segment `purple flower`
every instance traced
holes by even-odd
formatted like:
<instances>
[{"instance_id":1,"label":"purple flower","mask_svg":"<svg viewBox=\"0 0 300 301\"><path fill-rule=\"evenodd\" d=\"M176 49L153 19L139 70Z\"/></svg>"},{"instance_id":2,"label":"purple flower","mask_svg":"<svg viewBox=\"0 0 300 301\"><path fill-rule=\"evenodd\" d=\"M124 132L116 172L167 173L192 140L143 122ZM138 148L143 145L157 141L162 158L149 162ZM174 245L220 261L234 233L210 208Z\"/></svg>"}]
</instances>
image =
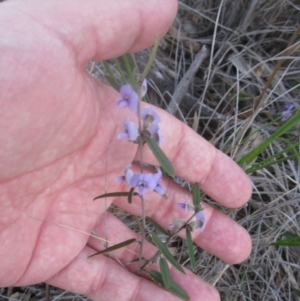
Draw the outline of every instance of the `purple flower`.
<instances>
[{"instance_id":1,"label":"purple flower","mask_svg":"<svg viewBox=\"0 0 300 301\"><path fill-rule=\"evenodd\" d=\"M121 107L130 107L128 108L132 111L136 111L137 110L138 100L138 96L136 92L134 92L130 85L125 85L121 87L120 92L120 93L122 97L121 99L117 101L117 105Z\"/></svg>"},{"instance_id":2,"label":"purple flower","mask_svg":"<svg viewBox=\"0 0 300 301\"><path fill-rule=\"evenodd\" d=\"M196 222L194 222L194 227L201 231L202 232L204 231L206 224L206 218L204 213L202 209L201 211L198 212L195 217L196 218Z\"/></svg>"},{"instance_id":3,"label":"purple flower","mask_svg":"<svg viewBox=\"0 0 300 301\"><path fill-rule=\"evenodd\" d=\"M185 211L186 214L189 211L194 211L195 209L196 208L192 205L188 204L188 198L189 197L185 196L185 203L180 203L182 202L177 203L177 206Z\"/></svg>"},{"instance_id":4,"label":"purple flower","mask_svg":"<svg viewBox=\"0 0 300 301\"><path fill-rule=\"evenodd\" d=\"M188 211L187 203L179 203L181 202L177 203L177 206L185 211L186 214Z\"/></svg>"},{"instance_id":5,"label":"purple flower","mask_svg":"<svg viewBox=\"0 0 300 301\"><path fill-rule=\"evenodd\" d=\"M159 123L161 121L159 116L155 110L151 108L143 108L140 113L142 121L143 119L144 121L144 123L150 123L154 122Z\"/></svg>"},{"instance_id":6,"label":"purple flower","mask_svg":"<svg viewBox=\"0 0 300 301\"><path fill-rule=\"evenodd\" d=\"M153 174L147 173L149 174L144 174L140 173L134 174L130 168L132 166L130 166L126 168L125 172L125 176L121 176L116 178L118 182L126 181L126 183L130 186L134 188L138 188L140 196L144 196L146 188L161 195L165 194L165 189L160 183L162 177L162 173L160 169L157 170L157 173Z\"/></svg>"},{"instance_id":7,"label":"purple flower","mask_svg":"<svg viewBox=\"0 0 300 301\"><path fill-rule=\"evenodd\" d=\"M144 97L146 95L147 91L147 81L148 80L144 79L141 86L141 97Z\"/></svg>"},{"instance_id":8,"label":"purple flower","mask_svg":"<svg viewBox=\"0 0 300 301\"><path fill-rule=\"evenodd\" d=\"M204 231L206 224L206 218L204 213L203 210L200 210L195 216L195 218L196 220L189 223L189 225L193 228L200 230L201 232ZM177 205L179 208L184 210L186 214L189 211L194 211L195 209L196 208L192 205L189 205L187 202L187 196L186 199L185 203L177 203Z\"/></svg>"},{"instance_id":9,"label":"purple flower","mask_svg":"<svg viewBox=\"0 0 300 301\"><path fill-rule=\"evenodd\" d=\"M150 135L150 137L154 139L157 143L159 146L162 143L164 138L159 127L157 123L153 123L146 129L145 129Z\"/></svg>"},{"instance_id":10,"label":"purple flower","mask_svg":"<svg viewBox=\"0 0 300 301\"><path fill-rule=\"evenodd\" d=\"M163 137L158 123L161 121L159 116L156 111L151 108L144 108L142 109L141 110L141 118L144 122L143 127L144 131L146 131L149 133L150 137L154 139L158 144L159 146L163 141Z\"/></svg>"},{"instance_id":11,"label":"purple flower","mask_svg":"<svg viewBox=\"0 0 300 301\"><path fill-rule=\"evenodd\" d=\"M291 103L285 105L285 109L282 113L282 117L281 121L284 122L289 119L292 115L292 112L291 112L295 107L295 105Z\"/></svg>"},{"instance_id":12,"label":"purple flower","mask_svg":"<svg viewBox=\"0 0 300 301\"><path fill-rule=\"evenodd\" d=\"M136 141L138 137L138 129L135 123L127 119L124 124L125 129L124 132L119 133L117 137L119 139L128 139L131 141Z\"/></svg>"},{"instance_id":13,"label":"purple flower","mask_svg":"<svg viewBox=\"0 0 300 301\"><path fill-rule=\"evenodd\" d=\"M117 176L115 179L116 181L120 183L124 181L130 186L131 180L134 175L133 171L131 169L131 165L127 166L126 168L123 176Z\"/></svg>"}]
</instances>

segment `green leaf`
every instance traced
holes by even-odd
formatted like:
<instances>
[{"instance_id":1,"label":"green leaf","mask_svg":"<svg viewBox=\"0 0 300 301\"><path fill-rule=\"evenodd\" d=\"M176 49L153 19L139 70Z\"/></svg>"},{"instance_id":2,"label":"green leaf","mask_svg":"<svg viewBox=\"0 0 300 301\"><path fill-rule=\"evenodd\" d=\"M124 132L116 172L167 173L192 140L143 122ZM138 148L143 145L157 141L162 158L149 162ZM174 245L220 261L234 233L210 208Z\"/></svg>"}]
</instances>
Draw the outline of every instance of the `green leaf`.
<instances>
[{"instance_id":1,"label":"green leaf","mask_svg":"<svg viewBox=\"0 0 300 301\"><path fill-rule=\"evenodd\" d=\"M169 235L170 234L169 231L168 231L165 229L154 220L151 218L147 216L146 215L146 220L160 232L166 235Z\"/></svg>"},{"instance_id":2,"label":"green leaf","mask_svg":"<svg viewBox=\"0 0 300 301\"><path fill-rule=\"evenodd\" d=\"M270 245L277 246L300 246L300 237L297 239L292 239L280 240L273 243Z\"/></svg>"},{"instance_id":3,"label":"green leaf","mask_svg":"<svg viewBox=\"0 0 300 301\"><path fill-rule=\"evenodd\" d=\"M170 252L167 247L158 237L154 232L151 232L151 236L153 241L159 250L164 256L176 269L185 274L185 272L181 265L179 264Z\"/></svg>"},{"instance_id":4,"label":"green leaf","mask_svg":"<svg viewBox=\"0 0 300 301\"><path fill-rule=\"evenodd\" d=\"M191 233L189 229L187 227L186 230L186 238L188 250L189 255L192 269L194 271L196 268L196 261L195 259L194 248Z\"/></svg>"},{"instance_id":5,"label":"green leaf","mask_svg":"<svg viewBox=\"0 0 300 301\"><path fill-rule=\"evenodd\" d=\"M171 287L171 280L169 267L167 262L165 258L161 257L159 262L160 266L160 269L164 286L165 287L168 289Z\"/></svg>"},{"instance_id":6,"label":"green leaf","mask_svg":"<svg viewBox=\"0 0 300 301\"><path fill-rule=\"evenodd\" d=\"M144 137L149 147L153 154L164 170L169 176L174 177L175 175L174 169L170 161L158 145L155 140L149 137Z\"/></svg>"},{"instance_id":7,"label":"green leaf","mask_svg":"<svg viewBox=\"0 0 300 301\"><path fill-rule=\"evenodd\" d=\"M130 193L131 192L112 192L114 193L109 193L103 194L94 198L93 200L100 199L100 198L115 197L129 197ZM133 194L134 196L138 195L138 193L134 192Z\"/></svg>"},{"instance_id":8,"label":"green leaf","mask_svg":"<svg viewBox=\"0 0 300 301\"><path fill-rule=\"evenodd\" d=\"M123 242L117 244L107 248L103 250L93 254L93 255L88 256L88 258L90 258L97 255L108 253L124 247L136 241L136 239L131 239L127 240Z\"/></svg>"},{"instance_id":9,"label":"green leaf","mask_svg":"<svg viewBox=\"0 0 300 301\"><path fill-rule=\"evenodd\" d=\"M193 186L192 190L193 198L193 203L195 207L198 207L200 203L201 196L201 192L199 188L198 183L195 183Z\"/></svg>"},{"instance_id":10,"label":"green leaf","mask_svg":"<svg viewBox=\"0 0 300 301\"><path fill-rule=\"evenodd\" d=\"M166 289L170 292L183 300L189 301L190 299L190 298L186 291L182 289L179 285L172 280L171 279L171 283L169 289ZM147 271L147 272L150 278L156 283L165 288L161 273L158 272L153 270L152 270Z\"/></svg>"}]
</instances>

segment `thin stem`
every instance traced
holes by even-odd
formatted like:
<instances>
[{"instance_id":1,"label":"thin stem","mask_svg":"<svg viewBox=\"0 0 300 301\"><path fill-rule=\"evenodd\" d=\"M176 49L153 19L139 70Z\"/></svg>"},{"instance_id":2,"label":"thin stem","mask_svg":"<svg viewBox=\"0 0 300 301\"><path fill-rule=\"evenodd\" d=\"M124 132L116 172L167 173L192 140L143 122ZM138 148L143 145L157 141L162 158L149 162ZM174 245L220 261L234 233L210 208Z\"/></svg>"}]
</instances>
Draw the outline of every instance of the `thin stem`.
<instances>
[{"instance_id":1,"label":"thin stem","mask_svg":"<svg viewBox=\"0 0 300 301\"><path fill-rule=\"evenodd\" d=\"M141 200L141 204L142 228L141 242L140 246L139 257L139 267L141 266L143 249L145 238L146 221L145 214L145 207L144 196L140 196ZM142 124L140 114L141 92L141 88L139 84L137 87L138 100L139 99L137 108L138 122L139 133L143 132L142 131ZM144 170L143 157L143 143L142 139L139 139L139 145L140 165L140 171L142 174ZM141 273L141 267L138 272Z\"/></svg>"}]
</instances>

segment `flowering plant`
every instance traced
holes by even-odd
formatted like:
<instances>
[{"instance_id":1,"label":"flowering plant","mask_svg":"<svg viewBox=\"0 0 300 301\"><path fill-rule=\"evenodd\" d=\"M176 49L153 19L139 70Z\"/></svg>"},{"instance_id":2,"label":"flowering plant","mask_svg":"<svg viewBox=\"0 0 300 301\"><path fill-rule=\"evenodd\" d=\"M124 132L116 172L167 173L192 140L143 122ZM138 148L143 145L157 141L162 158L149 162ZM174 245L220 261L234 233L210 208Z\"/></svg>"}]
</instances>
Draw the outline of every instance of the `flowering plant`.
<instances>
[{"instance_id":1,"label":"flowering plant","mask_svg":"<svg viewBox=\"0 0 300 301\"><path fill-rule=\"evenodd\" d=\"M140 274L145 273L155 282L163 286L171 292L185 300L189 300L188 294L171 279L169 268L167 261L182 273L186 273L167 248L168 243L182 230L186 230L187 245L192 268L196 267L191 234L192 230L201 231L205 230L206 220L205 215L200 203L201 194L197 183L193 187L193 206L186 198L185 203L177 202L178 209L183 209L186 214L190 211L195 212L185 220L176 220L170 225L171 231L167 231L157 224L153 219L146 218L158 231L162 231L168 235L168 238L164 244L153 230L150 235L158 250L150 259L146 259L142 256L143 252L143 246L145 238L146 220L144 205L147 191L156 193L167 200L166 189L162 183L163 174L177 180L173 166L160 147L163 143L163 136L161 128L161 119L156 110L151 107L141 107L141 99L147 94L147 81L144 79L135 84L135 89L127 83L120 88L120 98L116 101L116 105L121 108L127 108L131 111L136 113L138 120L137 124L128 118L125 118L123 130L117 134L117 139L122 140L138 144L140 151L140 168L139 172L133 171L133 166L129 163L124 169L124 174L116 176L115 180L120 183L125 182L129 188L129 192L117 192L102 194L94 199L116 196L124 196L128 197L128 202L132 204L133 196L138 196L141 200L143 227L143 235L141 236L139 256L136 261L139 263L139 268ZM158 161L158 166L154 167L153 172L144 172L143 157L143 147L147 144L150 149ZM136 239L131 239L91 255L90 257L118 249L126 246L136 241ZM148 267L149 263L155 262L158 257L160 272L153 270Z\"/></svg>"}]
</instances>

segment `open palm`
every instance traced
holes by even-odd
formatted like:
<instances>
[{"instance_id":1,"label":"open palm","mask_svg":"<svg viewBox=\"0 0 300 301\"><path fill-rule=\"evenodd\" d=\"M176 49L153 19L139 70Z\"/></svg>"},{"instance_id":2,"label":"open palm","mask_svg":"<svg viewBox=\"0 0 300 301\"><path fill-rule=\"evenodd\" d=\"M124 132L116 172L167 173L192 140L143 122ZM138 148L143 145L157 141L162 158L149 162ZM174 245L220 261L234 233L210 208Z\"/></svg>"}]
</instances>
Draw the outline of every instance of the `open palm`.
<instances>
[{"instance_id":1,"label":"open palm","mask_svg":"<svg viewBox=\"0 0 300 301\"><path fill-rule=\"evenodd\" d=\"M92 78L84 69L88 61L112 58L130 51L138 51L151 45L158 34L165 34L176 12L176 1L146 1L133 0L108 2L104 0L94 1L67 0L63 1L11 0L1 4L0 19L1 52L0 68L1 72L0 131L0 256L1 260L0 286L20 286L44 281L98 300L176 300L178 299L148 281L135 275L134 266L127 270L111 258L104 256L87 259L88 255L104 247L100 241L87 235L93 231L101 237L106 237L110 243L115 243L137 236L116 218L108 214L104 217L105 208L104 201L92 202L94 197L107 191L125 190L129 188L115 182L114 177L122 175L126 166L139 158L134 144L115 139L130 111L115 106L118 95L115 91ZM229 207L238 207L245 203L249 197L251 189L248 179L232 161L196 134L167 113L160 111L164 141L162 147L171 160L177 175L192 182L198 182L203 190L219 202ZM248 234L239 226L227 217L205 205L207 224L204 232L194 233L194 239L197 244L229 263L241 262L249 255L251 244ZM146 213L166 227L174 218L183 217L184 213L177 209L176 202L184 200L186 192L165 178L162 183L167 187L168 201L152 193L146 196ZM193 300L218 300L218 295L214 289L190 273L185 277L172 270L173 278L187 290ZM137 199L130 207L124 199L115 199L114 204L134 214L140 214L140 205ZM114 255L117 260L126 262L136 257L134 253L120 249ZM143 159L147 163L157 163L147 148ZM156 248L146 243L145 257L152 255ZM131 246L131 251L138 252L138 246Z\"/></svg>"}]
</instances>

